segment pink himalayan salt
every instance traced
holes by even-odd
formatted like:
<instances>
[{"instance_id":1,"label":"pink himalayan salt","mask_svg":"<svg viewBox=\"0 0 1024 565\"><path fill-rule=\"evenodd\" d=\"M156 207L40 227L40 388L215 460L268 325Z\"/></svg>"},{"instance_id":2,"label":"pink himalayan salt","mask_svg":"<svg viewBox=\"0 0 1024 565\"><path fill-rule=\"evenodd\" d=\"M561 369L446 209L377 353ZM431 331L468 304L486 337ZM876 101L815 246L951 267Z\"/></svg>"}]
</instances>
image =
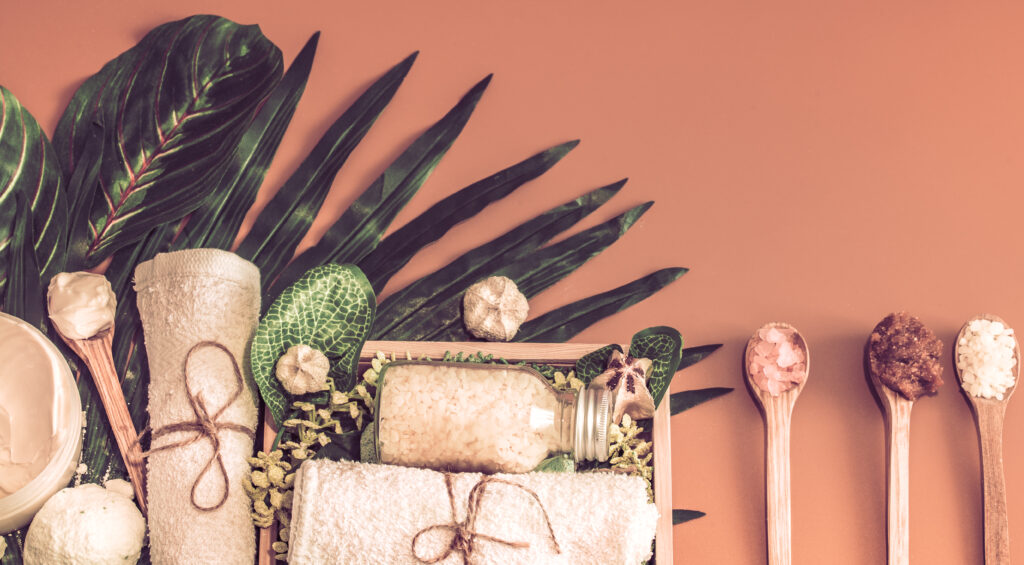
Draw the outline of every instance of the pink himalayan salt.
<instances>
[{"instance_id":1,"label":"pink himalayan salt","mask_svg":"<svg viewBox=\"0 0 1024 565\"><path fill-rule=\"evenodd\" d=\"M774 396L778 396L783 392L787 391L802 383L806 377L805 353L796 343L796 331L790 328L770 327L758 330L756 343L750 356L749 372L755 384L762 390Z\"/></svg>"}]
</instances>

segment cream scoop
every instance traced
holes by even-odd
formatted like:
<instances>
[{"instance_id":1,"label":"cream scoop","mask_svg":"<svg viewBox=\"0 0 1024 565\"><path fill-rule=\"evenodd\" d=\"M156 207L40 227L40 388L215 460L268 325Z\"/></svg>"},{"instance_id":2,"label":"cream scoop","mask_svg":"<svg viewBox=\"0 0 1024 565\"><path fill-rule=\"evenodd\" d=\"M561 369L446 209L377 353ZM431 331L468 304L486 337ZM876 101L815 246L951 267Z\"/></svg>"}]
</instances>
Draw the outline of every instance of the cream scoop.
<instances>
[{"instance_id":1,"label":"cream scoop","mask_svg":"<svg viewBox=\"0 0 1024 565\"><path fill-rule=\"evenodd\" d=\"M116 307L116 297L108 280L102 275L85 272L59 273L51 279L48 291L49 317L62 335L71 339L89 339L113 326Z\"/></svg>"}]
</instances>

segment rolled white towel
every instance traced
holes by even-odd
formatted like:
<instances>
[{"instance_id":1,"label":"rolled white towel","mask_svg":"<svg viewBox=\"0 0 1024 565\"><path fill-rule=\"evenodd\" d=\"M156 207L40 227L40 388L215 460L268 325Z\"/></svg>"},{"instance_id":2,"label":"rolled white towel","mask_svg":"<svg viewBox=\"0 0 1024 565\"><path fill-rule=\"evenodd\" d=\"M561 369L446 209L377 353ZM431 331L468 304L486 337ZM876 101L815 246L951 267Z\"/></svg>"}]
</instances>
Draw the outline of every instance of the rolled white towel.
<instances>
[{"instance_id":1,"label":"rolled white towel","mask_svg":"<svg viewBox=\"0 0 1024 565\"><path fill-rule=\"evenodd\" d=\"M635 565L650 557L658 516L657 508L649 502L642 479L613 473L537 473L487 476L475 473L444 473L423 469L361 463L318 460L304 462L297 476L292 514L288 558L291 565L378 563L418 565L422 563L463 564L464 553L456 547L443 559L457 530L454 522L466 522L475 489L478 504L472 524L463 524L478 535L474 538L466 531L471 558L465 561L479 565L542 564ZM457 516L452 520L453 501Z\"/></svg>"},{"instance_id":2,"label":"rolled white towel","mask_svg":"<svg viewBox=\"0 0 1024 565\"><path fill-rule=\"evenodd\" d=\"M140 264L135 271L135 286L150 370L149 409L153 437L148 464L147 488L151 555L154 564L251 565L255 554L254 528L250 515L249 501L240 484L254 445L250 434L257 424L257 413L247 377L249 347L260 316L260 275L256 266L232 253L213 249L197 249L157 255L153 260ZM217 431L223 475L210 436L181 426L195 425L204 410Z\"/></svg>"}]
</instances>

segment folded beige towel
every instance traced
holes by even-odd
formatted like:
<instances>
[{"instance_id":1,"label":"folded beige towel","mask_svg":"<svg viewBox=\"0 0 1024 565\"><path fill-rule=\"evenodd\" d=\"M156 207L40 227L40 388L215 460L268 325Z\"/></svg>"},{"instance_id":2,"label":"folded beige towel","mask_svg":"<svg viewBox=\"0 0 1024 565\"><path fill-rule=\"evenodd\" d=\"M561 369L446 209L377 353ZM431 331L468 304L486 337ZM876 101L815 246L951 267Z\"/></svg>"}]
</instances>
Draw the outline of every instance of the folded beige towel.
<instances>
[{"instance_id":1,"label":"folded beige towel","mask_svg":"<svg viewBox=\"0 0 1024 565\"><path fill-rule=\"evenodd\" d=\"M437 563L448 565L462 564L464 555L458 548L439 560L450 547L454 533L452 499L460 522L466 521L472 491L486 475L471 473L448 474L453 491L450 499L444 473L422 469L351 462L315 461L304 462L297 476L290 533L289 563L293 565L314 564L404 564ZM471 530L479 535L461 546L470 550L472 564L508 565L513 564L636 565L649 558L659 512L648 500L644 483L640 478L610 473L531 473L518 475L494 475L483 491L477 488L478 506ZM552 527L548 530L545 513Z\"/></svg>"},{"instance_id":2,"label":"folded beige towel","mask_svg":"<svg viewBox=\"0 0 1024 565\"><path fill-rule=\"evenodd\" d=\"M249 347L258 322L260 309L260 273L254 265L227 251L200 249L161 254L137 267L134 280L150 370L149 402L150 426L153 430L152 453L147 460L150 545L153 564L252 565L255 553L254 528L250 515L249 502L240 481L249 468L245 458L253 452L253 440L244 429L255 430L257 413L248 379L237 376L231 358L247 376ZM213 440L207 435L183 446L199 432L181 428L181 424L197 423L196 401L218 427L217 435L227 483L214 456ZM187 358L188 391L185 380Z\"/></svg>"}]
</instances>

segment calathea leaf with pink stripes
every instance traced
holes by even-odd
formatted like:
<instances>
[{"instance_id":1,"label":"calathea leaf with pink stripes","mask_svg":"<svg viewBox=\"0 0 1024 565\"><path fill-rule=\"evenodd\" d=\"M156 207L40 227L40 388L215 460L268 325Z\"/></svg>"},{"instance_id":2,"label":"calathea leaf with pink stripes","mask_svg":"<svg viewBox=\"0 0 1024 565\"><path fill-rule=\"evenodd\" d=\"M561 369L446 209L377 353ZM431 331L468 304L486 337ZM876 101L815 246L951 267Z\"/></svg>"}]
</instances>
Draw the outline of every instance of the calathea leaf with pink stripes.
<instances>
[{"instance_id":1,"label":"calathea leaf with pink stripes","mask_svg":"<svg viewBox=\"0 0 1024 565\"><path fill-rule=\"evenodd\" d=\"M257 26L242 26L217 16L196 16L155 27L139 44L112 60L78 89L57 126L53 142L69 183L69 199L72 204L69 267L94 267L116 250L141 239L154 225L179 219L198 207L207 197L212 176L233 151L256 109L280 79L283 64L280 50L263 35Z\"/></svg>"}]
</instances>

